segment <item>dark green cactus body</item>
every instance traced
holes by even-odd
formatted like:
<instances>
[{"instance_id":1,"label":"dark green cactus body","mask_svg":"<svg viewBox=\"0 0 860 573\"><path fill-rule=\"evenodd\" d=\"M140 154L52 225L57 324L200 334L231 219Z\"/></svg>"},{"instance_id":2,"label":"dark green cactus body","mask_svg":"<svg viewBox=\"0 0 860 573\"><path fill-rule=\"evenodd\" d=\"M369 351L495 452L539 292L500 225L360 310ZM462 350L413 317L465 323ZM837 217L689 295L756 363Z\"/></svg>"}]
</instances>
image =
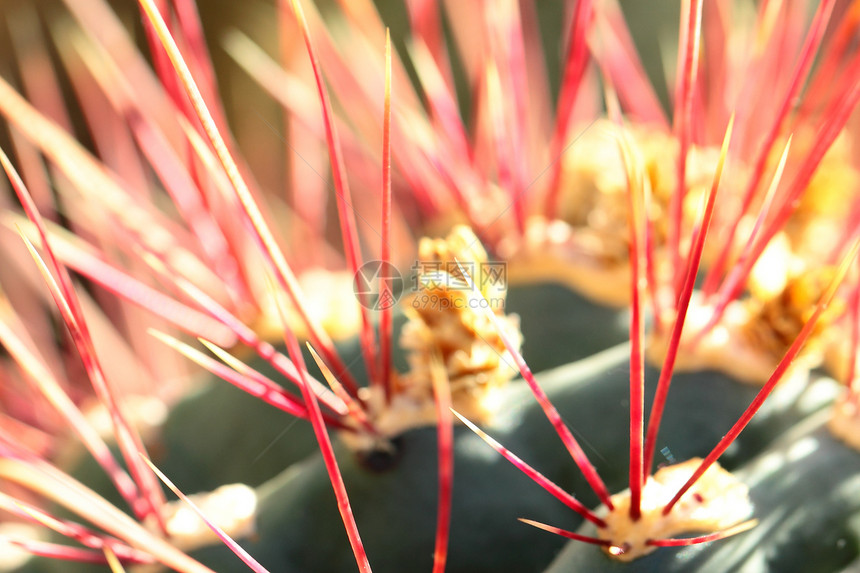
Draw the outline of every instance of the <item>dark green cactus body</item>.
<instances>
[{"instance_id":1,"label":"dark green cactus body","mask_svg":"<svg viewBox=\"0 0 860 573\"><path fill-rule=\"evenodd\" d=\"M295 418L222 380L210 381L175 405L163 427L154 461L185 493L210 491L229 482L257 486L281 473L284 469L319 450L311 425L305 420ZM336 343L338 353L360 384L367 382L358 340L350 339ZM278 381L288 390L300 398L300 391L282 376L273 366L261 358L254 356L246 360L251 367L274 381ZM305 350L304 357L310 371L323 381L310 354ZM406 318L399 314L395 319L395 326L400 329ZM283 344L277 349L286 355Z\"/></svg>"},{"instance_id":2,"label":"dark green cactus body","mask_svg":"<svg viewBox=\"0 0 860 573\"><path fill-rule=\"evenodd\" d=\"M532 529L515 521L518 516L537 512L569 524L576 523L566 508L539 490L530 487L530 480L486 447L482 440L463 427L456 429L454 495L448 572L541 571L563 544L563 540ZM338 459L362 539L375 572L419 571L432 569L436 515L437 483L436 432L432 427L408 431L398 441L400 456L389 470L373 470L353 452L338 447ZM249 550L271 571L355 572L356 568L321 458L316 457L297 466L261 488L257 541L250 541ZM204 551L200 557L225 572L220 558L227 551L220 548Z\"/></svg>"},{"instance_id":3,"label":"dark green cactus body","mask_svg":"<svg viewBox=\"0 0 860 573\"><path fill-rule=\"evenodd\" d=\"M176 405L163 429L160 445L163 449L163 456L154 460L166 474L186 492L210 491L226 483L241 483L256 486L278 474L286 467L305 458L317 449L311 425L304 420L292 418L268 404L225 382L215 381Z\"/></svg>"},{"instance_id":4,"label":"dark green cactus body","mask_svg":"<svg viewBox=\"0 0 860 573\"><path fill-rule=\"evenodd\" d=\"M277 475L291 464L303 459L318 449L309 422L295 419L220 380L215 380L175 406L163 428L161 448L163 455L154 458L165 473L187 492L208 491L226 483L242 482L255 487ZM626 338L624 312L592 304L566 288L555 285L524 285L509 288L507 311L521 314L525 343L523 351L531 367L539 371L585 357L615 345ZM336 343L338 352L360 383L367 382L357 338ZM255 357L249 364L275 381L283 379L272 366ZM402 372L407 368L404 353L395 347L395 367ZM398 313L394 320L394 337L398 338L406 317ZM310 355L306 353L305 358L309 368L322 380Z\"/></svg>"},{"instance_id":5,"label":"dark green cactus body","mask_svg":"<svg viewBox=\"0 0 860 573\"><path fill-rule=\"evenodd\" d=\"M316 451L317 445L310 424L303 420L297 420L220 380L214 380L175 406L164 426L156 462L185 492L208 491L226 483L239 482L256 486L277 475L286 468ZM566 288L555 285L525 285L509 288L507 311L521 314L525 341L524 353L530 365L538 371L585 357L621 342L626 338L624 313L611 308L594 305ZM357 338L336 343L338 352L360 383L367 382ZM250 361L251 366L276 381L283 378L263 359L255 358ZM402 371L407 368L404 353L395 347L395 367ZM394 320L394 335L396 340L407 317L398 313ZM310 355L306 353L305 358L309 368L322 380ZM595 329L593 324L602 324L601 328Z\"/></svg>"},{"instance_id":6,"label":"dark green cactus body","mask_svg":"<svg viewBox=\"0 0 860 573\"><path fill-rule=\"evenodd\" d=\"M515 520L521 516L563 527L581 523L581 519L523 475L477 437L459 427L456 441L454 503L449 571L539 571L557 551L559 537L529 528ZM418 570L431 567L436 515L436 460L435 429L427 428L408 432L398 441L403 454L389 471L372 471L352 452L339 448L339 459L361 534L375 571ZM262 509L258 519L259 535L249 549L276 570L354 572L355 566L321 461L316 457L260 488ZM629 351L625 344L575 363L544 373L537 378L581 442L612 493L628 487L627 450ZM707 454L754 397L759 388L741 384L715 372L677 375L670 395L658 448L668 448L656 463L665 463L667 456L681 460ZM555 434L524 382L516 381L506 390L500 413L488 432L534 467L591 506L598 502ZM800 379L783 384L723 460L727 467L739 467L802 420L828 403L836 393L836 383L823 377L808 386ZM649 401L659 372L649 368Z\"/></svg>"},{"instance_id":7,"label":"dark green cactus body","mask_svg":"<svg viewBox=\"0 0 860 573\"><path fill-rule=\"evenodd\" d=\"M583 361L544 373L538 379L552 402L575 435L612 493L625 489L628 485L629 369L629 348L623 345ZM657 442L655 466L707 455L750 403L760 388L738 382L718 372L676 373L670 390ZM829 404L838 392L838 385L827 377L815 377L809 385L802 379L787 380L778 386L769 400L721 459L722 466L732 469L754 456L806 417ZM498 425L510 428L524 448L518 454L537 469L573 493L588 505L595 506L598 501L555 434L540 407L533 398L523 396L524 411L517 412L516 419L500 420ZM657 369L646 365L646 417L649 411L659 373Z\"/></svg>"},{"instance_id":8,"label":"dark green cactus body","mask_svg":"<svg viewBox=\"0 0 860 573\"><path fill-rule=\"evenodd\" d=\"M837 571L857 557L857 516L860 456L829 437L826 430L798 428L833 400L839 387L829 378L813 377L811 384L795 378L781 383L756 417L719 462L750 486L759 527L738 537L698 547L663 550L628 565L611 561L597 548L566 540L516 521L521 516L571 530L581 527L582 519L535 484L466 428L456 427L453 508L448 572L453 573L571 571L685 571L694 569L760 571ZM356 567L310 424L294 419L219 380L174 407L153 457L178 486L190 494L237 481L260 486L257 534L241 543L272 572L352 573ZM537 285L510 289L508 311L521 314L525 336L524 355L535 372L584 355L589 357L538 374L538 380L596 467L612 494L628 486L629 346L608 346L627 337L621 312L594 306L558 286ZM437 467L436 428L411 429L396 440L397 456L370 460L335 441L337 456L369 560L377 573L431 570L437 509ZM658 440L656 466L707 454L760 390L715 372L675 374ZM504 389L497 415L485 431L591 508L599 503L522 379ZM194 555L219 573L248 570L227 548L216 546L199 550ZM338 348L357 376L363 379L357 342L349 340ZM646 367L646 415L659 371ZM93 570L52 561L49 570ZM84 483L110 484L88 471ZM814 556L815 569L795 568ZM267 365L254 365L278 380ZM402 352L395 357L402 369ZM30 567L46 565L36 559Z\"/></svg>"},{"instance_id":9,"label":"dark green cactus body","mask_svg":"<svg viewBox=\"0 0 860 573\"><path fill-rule=\"evenodd\" d=\"M522 352L531 369L536 373L579 360L628 340L629 326L628 311L596 304L562 285L541 283L509 286L505 308L506 313L520 315L523 338Z\"/></svg>"}]
</instances>

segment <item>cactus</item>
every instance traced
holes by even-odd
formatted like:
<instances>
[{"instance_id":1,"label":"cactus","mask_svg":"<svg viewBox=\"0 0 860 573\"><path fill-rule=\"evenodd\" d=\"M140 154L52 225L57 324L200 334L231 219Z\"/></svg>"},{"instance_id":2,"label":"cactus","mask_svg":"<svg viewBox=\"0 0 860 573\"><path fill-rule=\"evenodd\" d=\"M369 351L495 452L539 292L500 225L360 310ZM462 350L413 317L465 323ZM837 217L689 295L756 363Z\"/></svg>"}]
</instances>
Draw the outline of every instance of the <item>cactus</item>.
<instances>
[{"instance_id":1,"label":"cactus","mask_svg":"<svg viewBox=\"0 0 860 573\"><path fill-rule=\"evenodd\" d=\"M58 52L52 57L30 10L10 15L21 89L0 78L0 113L13 135L0 157L12 188L0 244L11 271L0 269L0 369L4 412L0 417L0 500L2 541L35 556L7 568L18 571L178 570L183 571L688 571L841 571L860 560L857 352L860 347L856 104L860 94L857 2L765 3L747 21L727 4L683 0L671 119L642 69L621 11L614 1L571 1L562 19L555 6L524 2L396 3L342 2L339 8L285 0L266 13L282 33L279 63L235 29L222 42L228 53L287 112L288 199L264 190L277 178L232 140L194 3L139 1L149 63L105 4L67 0L70 15L45 18ZM60 97L66 79L76 93L93 145L78 143ZM546 82L542 44L565 37L559 75ZM545 86L556 82L560 87L553 114ZM756 39L743 57L730 48Z\"/></svg>"}]
</instances>

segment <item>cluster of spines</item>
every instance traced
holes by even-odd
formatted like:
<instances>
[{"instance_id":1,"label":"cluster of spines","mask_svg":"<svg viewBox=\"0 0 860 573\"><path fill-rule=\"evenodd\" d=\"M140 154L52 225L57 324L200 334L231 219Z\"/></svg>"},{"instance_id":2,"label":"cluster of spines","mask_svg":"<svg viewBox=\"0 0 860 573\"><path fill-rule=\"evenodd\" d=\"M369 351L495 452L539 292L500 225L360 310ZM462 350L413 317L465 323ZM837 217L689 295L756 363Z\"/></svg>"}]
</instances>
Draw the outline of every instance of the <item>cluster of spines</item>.
<instances>
[{"instance_id":1,"label":"cluster of spines","mask_svg":"<svg viewBox=\"0 0 860 573\"><path fill-rule=\"evenodd\" d=\"M330 416L327 421L316 405L315 392L310 390L312 386L321 391L322 398L336 415L352 414L355 419L360 419L354 403L349 402L350 393L357 391L357 385L340 362L327 336L315 327L305 313L303 317L315 346L334 367L340 381L335 386L334 394L322 392L318 382L307 379L306 371L299 353L298 342L288 334L287 344L292 360L286 361L276 357L273 350L246 328L241 327L238 319L190 283L173 279L174 284L193 299L223 326L227 326L229 337L234 336L242 340L273 361L283 373L296 382L305 394L303 403L298 403L269 381L239 367L238 377L223 370L224 375L247 389L263 387L261 396L290 413L310 417L320 438L324 442L324 421L338 428L337 418ZM219 118L213 118L189 71L185 65L177 47L171 43L171 36L153 3L143 0L141 4L150 22L147 31L151 39L165 44L166 52L156 47L153 51L162 82L177 102L190 101L224 171L236 192L236 198L250 221L253 236L260 246L260 251L268 261L278 289L290 296L296 308L302 313L301 297L297 293L295 278L284 261L255 204L250 191L217 127ZM716 283L728 256L728 243L717 265L712 265L706 284L705 295L719 292L717 309L724 308L725 304L738 296L753 264L775 232L783 226L791 211L791 206L803 191L817 164L845 122L847 115L853 108L860 93L860 88L850 72L860 64L859 60L850 62L845 88L831 104L831 111L823 115L828 119L822 126L822 135L799 169L788 192L777 200L770 192L754 233L760 232L756 239L747 243L748 249L741 257L742 262L717 291ZM631 260L636 270L632 275L632 296L635 319L631 325L631 339L634 344L631 374L631 396L639 406L631 409L631 470L630 489L634 496L639 495L654 452L654 439L659 423L659 414L651 418L646 436L643 443L644 423L641 402L641 394L644 335L642 323L643 305L642 279L640 272L648 273L648 234L642 211L647 208L642 193L634 191L638 186L631 181ZM676 273L670 282L674 292L676 317L673 323L670 352L676 352L685 314L682 309L689 303L692 286L701 256L701 243L713 212L713 201L717 186L716 182L708 199L708 206L704 211L703 221L694 233L693 243L697 246L692 252L687 265L682 264L680 241L682 214L679 206L683 200L683 184L674 198L674 213L671 222L673 230L670 242L670 255L676 263L672 267ZM684 181L684 159L689 142L690 121L693 114L692 86L695 82L701 12L701 2L685 2L687 30L679 56L684 62L679 89L679 100L684 104L677 107L676 127L679 131L682 144L679 165L679 181ZM335 134L333 119L319 68L312 54L317 84L324 109L326 134L332 159L348 262L353 272L360 266L355 225L351 212L340 153ZM833 2L824 2L817 12L803 52L802 64L798 67L778 118L768 133L767 143L760 154L755 173L761 178L770 149L777 139L789 110L788 103L795 98L820 43ZM585 67L587 24L594 16L590 2L577 3L577 11L574 20L570 53L563 83L569 98L564 98L564 128L558 131L566 134L569 110L577 91ZM834 280L819 303L810 319L760 394L736 426L704 462L698 474L704 472L709 459L713 462L743 427L773 387L798 351L804 339L835 293L838 280ZM524 377L535 392L548 415L577 461L607 507L611 507L611 501L605 488L568 430L564 430L559 418L551 415L552 409L545 400L518 351L509 343L507 348L516 359ZM82 268L89 269L91 276L106 286L121 290L124 283L129 291L138 286L131 283L133 279L112 274L72 246L68 259L78 261ZM390 358L390 313L382 315L380 346L381 363L372 359L368 363L372 381L386 385L389 378ZM54 292L62 309L67 306L70 312L65 319L74 332L86 333L84 320L75 317L72 290L64 278ZM363 311L361 342L368 357L377 357L373 332L367 314ZM671 361L668 357L663 371L670 374L661 375L655 406L663 406L671 374ZM348 530L361 567L367 566L353 522L345 515ZM40 244L53 260L54 253L49 243L47 231L38 223L38 216L34 216L28 211L40 235ZM522 193L514 192L514 205L517 225L522 231L526 210L521 200ZM194 28L185 26L187 38L196 54L197 65L207 60L200 53L200 37L189 32ZM384 164L386 217L390 217L390 193L389 162L386 158ZM390 152L389 100L386 96L385 131L385 158ZM62 154L62 143L48 141L42 144L53 149L60 160L73 161L72 157ZM451 456L449 439L440 423L440 444L448 444L440 449L440 455ZM500 141L503 130L500 126L495 139L499 156L514 155ZM508 190L519 191L523 188L522 174L509 173L504 176L520 183L507 186ZM440 525L450 510L450 497L446 503L440 503ZM488 78L487 90L494 89L500 93L499 86L493 83L503 81L492 74ZM444 566L444 548L437 547L437 567ZM307 27L300 16L308 50L313 52ZM166 54L180 72L177 77L167 68ZM838 67L838 53L827 60L825 66ZM752 197L759 181L754 178L745 197ZM445 399L440 399L440 420L446 417ZM839 279L847 273L847 262L843 262L837 274ZM658 300L654 287L656 280L649 278L656 309ZM51 264L58 274L63 275L62 266L55 259ZM847 234L844 241L836 247L842 249L854 239ZM169 266L162 260L162 276L169 275ZM440 529L438 545L444 545L445 530ZM684 493L682 489L664 511L670 511L673 503ZM327 464L336 484L337 478L334 466ZM101 378L96 366L90 363L94 377ZM656 540L655 544L677 544L671 540ZM345 491L340 491L338 496L344 508ZM213 84L211 76L203 83L211 89ZM775 212L777 216L765 222L765 216ZM502 109L495 109L494 119L498 120ZM522 110L522 102L514 102L514 108ZM200 332L200 325L188 328L193 332ZM388 240L383 236L383 253L387 247ZM415 190L426 189L428 185L416 185ZM327 460L334 463L329 447ZM197 153L204 154L209 153L198 146ZM714 323L719 320L719 312L714 312ZM636 510L635 502L631 507L631 518ZM187 309L183 316L189 316L194 309ZM750 208L747 203L738 218ZM718 534L714 534L699 539L708 540ZM214 361L210 361L211 368L218 370ZM294 2L294 7L299 14L302 10ZM14 97L7 97L6 102L14 102ZM834 250L834 259L842 254ZM439 480L444 493L444 480ZM445 394L437 390L437 398ZM389 223L385 223L382 228L387 230ZM82 351L88 352L85 343ZM214 98L214 91L207 96ZM26 191L18 196L26 197ZM559 143L565 138L558 136ZM849 254L854 255L855 246ZM189 140L194 138L189 131ZM434 376L434 387L438 380ZM277 292L274 298L281 298ZM184 88L186 96L180 92ZM152 263L158 269L158 263Z\"/></svg>"}]
</instances>

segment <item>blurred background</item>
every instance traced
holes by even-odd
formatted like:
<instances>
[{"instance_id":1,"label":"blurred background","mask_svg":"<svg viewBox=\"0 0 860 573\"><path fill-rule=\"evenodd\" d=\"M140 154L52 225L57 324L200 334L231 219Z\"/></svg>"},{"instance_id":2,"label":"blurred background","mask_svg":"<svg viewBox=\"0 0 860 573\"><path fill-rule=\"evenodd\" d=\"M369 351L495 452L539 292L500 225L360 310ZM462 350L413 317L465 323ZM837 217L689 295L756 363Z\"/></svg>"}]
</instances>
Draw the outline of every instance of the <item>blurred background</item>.
<instances>
[{"instance_id":1,"label":"blurred background","mask_svg":"<svg viewBox=\"0 0 860 573\"><path fill-rule=\"evenodd\" d=\"M276 191L285 181L283 128L284 124L281 107L237 65L224 49L225 36L232 30L242 31L275 59L279 52L277 0L197 0L197 5L213 60L224 105L237 143L263 188ZM61 0L0 0L0 75L19 83L18 64L21 49L36 34L53 39L48 43L55 65L59 61L57 50L65 49L56 42L56 31L71 17ZM672 0L645 2L638 0L621 0L620 4L628 19L640 54L664 104L669 104L663 62L674 62L677 39L680 1ZM560 0L535 1L541 31L551 94L557 94L566 31L564 27L575 2ZM403 37L407 33L408 21L404 0L374 0L386 24L390 27L395 48L405 56ZM109 4L138 41L138 45L146 52L146 44L137 3L131 0L111 0ZM73 92L60 67L56 65L78 139L91 146L86 128L78 111ZM316 4L325 18L337 18L339 8L336 0L317 0ZM468 117L468 87L461 81L457 89L464 117ZM446 16L457 9L457 1L439 2ZM0 144L10 150L8 134L4 124L0 129Z\"/></svg>"}]
</instances>

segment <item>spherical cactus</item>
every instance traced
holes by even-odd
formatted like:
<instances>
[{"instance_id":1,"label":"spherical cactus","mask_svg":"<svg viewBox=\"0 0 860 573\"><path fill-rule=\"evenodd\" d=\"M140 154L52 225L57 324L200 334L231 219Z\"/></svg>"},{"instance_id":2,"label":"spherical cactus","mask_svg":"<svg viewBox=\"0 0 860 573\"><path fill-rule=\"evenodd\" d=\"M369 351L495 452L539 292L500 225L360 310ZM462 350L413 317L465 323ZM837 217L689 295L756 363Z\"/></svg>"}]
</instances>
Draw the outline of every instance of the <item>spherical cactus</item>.
<instances>
[{"instance_id":1,"label":"spherical cactus","mask_svg":"<svg viewBox=\"0 0 860 573\"><path fill-rule=\"evenodd\" d=\"M856 104L860 96L857 2L713 3L682 0L672 98L660 98L635 49L642 37L614 1L443 3L281 1L248 9L262 47L232 26L213 44L207 4L139 0L131 29L102 1L69 0L58 12L10 11L14 73L0 79L0 112L11 137L0 140L0 158L12 192L3 194L0 283L0 559L5 571L123 570L361 572L764 571L842 571L859 561L860 297ZM220 46L249 78L280 105L276 112L225 109Z\"/></svg>"}]
</instances>

